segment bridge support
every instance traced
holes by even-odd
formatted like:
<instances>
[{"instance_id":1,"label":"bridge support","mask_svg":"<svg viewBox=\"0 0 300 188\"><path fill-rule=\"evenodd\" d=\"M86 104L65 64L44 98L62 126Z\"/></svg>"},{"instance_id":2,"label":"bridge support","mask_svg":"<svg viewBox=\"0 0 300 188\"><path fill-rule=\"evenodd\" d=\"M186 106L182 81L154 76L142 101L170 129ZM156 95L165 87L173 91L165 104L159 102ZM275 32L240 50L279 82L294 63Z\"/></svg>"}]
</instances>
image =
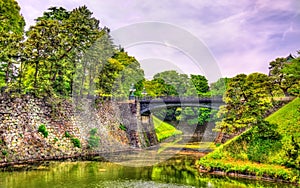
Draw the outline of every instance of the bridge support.
<instances>
[{"instance_id":1,"label":"bridge support","mask_svg":"<svg viewBox=\"0 0 300 188\"><path fill-rule=\"evenodd\" d=\"M144 115L146 114L141 115L140 110L140 103L137 101L130 100L129 102L119 104L120 113L122 121L122 123L126 128L127 134L130 141L131 146L139 148L143 148L155 145L158 143L155 130L154 127L153 120L150 114Z\"/></svg>"},{"instance_id":2,"label":"bridge support","mask_svg":"<svg viewBox=\"0 0 300 188\"><path fill-rule=\"evenodd\" d=\"M141 114L141 109L140 102L138 101L136 101L136 116L140 126L140 128L139 130L142 135L143 139L144 138L146 146L152 146L157 144L158 143L156 134L154 126L152 117L150 113L148 114Z\"/></svg>"}]
</instances>

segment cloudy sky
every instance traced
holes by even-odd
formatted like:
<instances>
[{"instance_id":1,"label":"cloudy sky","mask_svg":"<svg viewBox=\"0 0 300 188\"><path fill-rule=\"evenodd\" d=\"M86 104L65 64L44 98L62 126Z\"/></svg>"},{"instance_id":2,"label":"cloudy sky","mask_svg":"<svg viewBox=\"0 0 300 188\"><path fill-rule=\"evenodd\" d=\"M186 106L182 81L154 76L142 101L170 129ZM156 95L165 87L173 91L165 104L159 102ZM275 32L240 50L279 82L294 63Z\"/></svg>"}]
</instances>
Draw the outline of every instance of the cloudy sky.
<instances>
[{"instance_id":1,"label":"cloudy sky","mask_svg":"<svg viewBox=\"0 0 300 188\"><path fill-rule=\"evenodd\" d=\"M26 28L34 24L34 19L42 15L43 11L52 6L62 6L68 10L85 5L94 13L94 17L100 20L102 26L106 26L116 33L116 38L121 37L120 41L124 39L124 32L128 40L132 38L137 40L131 43L127 41L125 49L139 60L145 70L146 76L150 78L155 72L170 69L174 69L184 73L203 74L213 79L209 81L215 81L212 75L214 71L222 76L233 76L239 73L268 72L268 63L278 57L285 57L291 54L296 55L300 47L300 0L241 0L237 1L231 0L163 0L157 1L141 0L44 0L17 0L21 8L21 12L25 18L27 24ZM131 26L138 23L137 31L142 37L131 31ZM162 33L157 32L161 26L166 26ZM151 33L162 36L152 38ZM201 60L200 56L210 56ZM175 42L169 37L178 38ZM215 61L210 61L212 57ZM217 66L209 66L215 64Z\"/></svg>"}]
</instances>

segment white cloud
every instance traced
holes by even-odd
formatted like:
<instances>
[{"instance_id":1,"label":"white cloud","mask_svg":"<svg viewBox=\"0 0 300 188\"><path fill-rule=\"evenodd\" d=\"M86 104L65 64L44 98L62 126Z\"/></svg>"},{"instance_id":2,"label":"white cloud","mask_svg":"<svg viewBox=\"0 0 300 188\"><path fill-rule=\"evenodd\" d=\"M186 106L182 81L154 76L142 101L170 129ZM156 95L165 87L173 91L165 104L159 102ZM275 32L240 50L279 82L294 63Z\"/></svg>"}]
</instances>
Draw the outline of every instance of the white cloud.
<instances>
[{"instance_id":1,"label":"white cloud","mask_svg":"<svg viewBox=\"0 0 300 188\"><path fill-rule=\"evenodd\" d=\"M216 58L219 65L222 69L223 75L228 75L232 76L240 72L246 72L259 71L267 73L268 62L279 56L284 56L294 52L300 48L297 43L296 37L300 36L300 22L299 24L300 6L298 0L282 1L284 0L258 0L254 1L246 0L242 0L237 3L231 0L191 0L187 1L183 0L173 1L168 0L152 1L124 0L97 1L79 0L46 0L42 1L34 0L29 1L25 0L18 0L21 7L21 11L25 18L28 26L33 24L35 18L42 15L42 12L51 6L62 6L69 10L82 5L86 5L100 21L102 26L107 26L113 30L132 24L141 22L154 21L169 23L185 29L205 43ZM151 58L167 59L173 63L177 63L178 68L185 63L181 56L175 53L159 53L154 50L143 51L141 47L141 50L136 50L129 49L130 55L134 55L141 60L147 58L148 52L153 51ZM190 67L190 72L194 71L194 67Z\"/></svg>"}]
</instances>

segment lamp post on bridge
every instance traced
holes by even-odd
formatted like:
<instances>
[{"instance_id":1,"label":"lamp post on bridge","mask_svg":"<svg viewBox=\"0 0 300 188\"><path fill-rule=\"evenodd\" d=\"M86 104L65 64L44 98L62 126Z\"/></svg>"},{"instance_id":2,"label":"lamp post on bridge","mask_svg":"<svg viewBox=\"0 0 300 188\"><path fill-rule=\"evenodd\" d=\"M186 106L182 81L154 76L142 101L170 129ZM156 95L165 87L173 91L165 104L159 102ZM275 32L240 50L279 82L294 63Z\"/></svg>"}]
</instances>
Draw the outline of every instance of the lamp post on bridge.
<instances>
[{"instance_id":1,"label":"lamp post on bridge","mask_svg":"<svg viewBox=\"0 0 300 188\"><path fill-rule=\"evenodd\" d=\"M130 94L129 92L129 100L134 100L135 98L134 93L136 90L133 83L132 83L129 90Z\"/></svg>"},{"instance_id":2,"label":"lamp post on bridge","mask_svg":"<svg viewBox=\"0 0 300 188\"><path fill-rule=\"evenodd\" d=\"M145 88L144 86L142 93L141 92L143 99L147 94L147 93Z\"/></svg>"}]
</instances>

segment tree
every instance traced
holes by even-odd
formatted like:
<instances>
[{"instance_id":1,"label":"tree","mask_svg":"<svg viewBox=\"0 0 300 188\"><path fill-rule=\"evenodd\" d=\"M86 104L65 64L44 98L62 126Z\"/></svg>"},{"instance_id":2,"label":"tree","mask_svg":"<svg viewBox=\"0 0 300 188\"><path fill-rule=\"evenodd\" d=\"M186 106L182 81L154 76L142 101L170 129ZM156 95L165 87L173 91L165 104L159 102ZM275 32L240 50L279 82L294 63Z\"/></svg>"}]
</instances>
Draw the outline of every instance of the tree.
<instances>
[{"instance_id":1,"label":"tree","mask_svg":"<svg viewBox=\"0 0 300 188\"><path fill-rule=\"evenodd\" d=\"M75 74L73 77L72 87L73 86L72 92L73 96L94 95L101 93L105 93L103 89L106 87L105 84L109 84L109 80L104 79L108 77L109 71L114 71L112 57L115 52L114 46L111 38L109 34L109 28L105 28L101 30L101 35L93 45L87 50L85 52L79 63L76 64L76 69Z\"/></svg>"},{"instance_id":2,"label":"tree","mask_svg":"<svg viewBox=\"0 0 300 188\"><path fill-rule=\"evenodd\" d=\"M37 18L36 26L31 26L27 33L27 38L24 44L24 49L25 59L21 76L24 80L24 86L25 92L29 91L37 94L42 93L47 95L57 93L55 94L66 95L71 93L73 78L76 68L80 65L82 56L87 49L91 47L96 40L101 36L101 31L99 27L99 21L93 17L91 12L85 6L74 9L70 13L63 8L50 7L49 12L45 12L42 17Z\"/></svg>"},{"instance_id":3,"label":"tree","mask_svg":"<svg viewBox=\"0 0 300 188\"><path fill-rule=\"evenodd\" d=\"M164 80L160 78L157 78L150 81L145 81L144 85L145 85L146 92L147 92L149 96L155 97L170 96L178 96L178 94L174 86L171 85L166 83L165 82Z\"/></svg>"},{"instance_id":4,"label":"tree","mask_svg":"<svg viewBox=\"0 0 300 188\"><path fill-rule=\"evenodd\" d=\"M228 84L230 80L229 78L221 78L216 81L217 82L211 83L210 87L211 95L216 96L223 96L226 91L226 89L228 86Z\"/></svg>"},{"instance_id":5,"label":"tree","mask_svg":"<svg viewBox=\"0 0 300 188\"><path fill-rule=\"evenodd\" d=\"M208 82L208 81L205 76L199 75L191 75L191 81L194 86L196 89L197 90L197 94L201 96L202 95L205 93L207 93L209 89Z\"/></svg>"},{"instance_id":6,"label":"tree","mask_svg":"<svg viewBox=\"0 0 300 188\"><path fill-rule=\"evenodd\" d=\"M286 58L277 58L274 61L270 62L269 73L269 75L272 80L272 84L275 86L280 88L284 94L285 96L289 96L288 90L291 88L295 81L293 77L291 77L286 73L284 71L285 66L286 66L291 63L291 60L294 59L291 55Z\"/></svg>"},{"instance_id":7,"label":"tree","mask_svg":"<svg viewBox=\"0 0 300 188\"><path fill-rule=\"evenodd\" d=\"M294 95L299 95L300 93L300 57L299 55L298 57L294 58L289 62L291 63L286 64L282 71L291 82L291 86L292 85L289 89L288 92ZM300 55L300 51L298 51L298 54Z\"/></svg>"},{"instance_id":8,"label":"tree","mask_svg":"<svg viewBox=\"0 0 300 188\"><path fill-rule=\"evenodd\" d=\"M174 70L169 70L171 71L166 71L159 73L158 73L153 76L154 79L158 79L159 78L164 80L166 84L173 86L176 91L177 95L181 96L185 96L190 86L191 86L189 77L185 74L180 74L178 73Z\"/></svg>"},{"instance_id":9,"label":"tree","mask_svg":"<svg viewBox=\"0 0 300 188\"><path fill-rule=\"evenodd\" d=\"M23 34L25 23L24 19L22 15L20 15L20 8L18 4L15 0L0 0L0 88L3 86L8 86L8 84L15 79L17 72L17 65L20 60L20 43L23 38Z\"/></svg>"},{"instance_id":10,"label":"tree","mask_svg":"<svg viewBox=\"0 0 300 188\"><path fill-rule=\"evenodd\" d=\"M222 120L216 124L216 130L221 132L234 133L244 128L254 125L258 125L263 122L263 118L266 112L272 105L272 97L270 93L270 81L268 76L264 74L258 73L253 73L249 75L240 74L232 78L228 84L228 87L225 94L223 99L226 104L220 108L218 115Z\"/></svg>"},{"instance_id":11,"label":"tree","mask_svg":"<svg viewBox=\"0 0 300 188\"><path fill-rule=\"evenodd\" d=\"M98 75L97 90L100 96L104 96L127 97L128 95L131 84L135 84L138 92L141 92L142 88L141 83L144 79L144 72L141 68L139 62L133 57L128 55L127 52L116 50L114 54L103 66L103 68Z\"/></svg>"}]
</instances>

